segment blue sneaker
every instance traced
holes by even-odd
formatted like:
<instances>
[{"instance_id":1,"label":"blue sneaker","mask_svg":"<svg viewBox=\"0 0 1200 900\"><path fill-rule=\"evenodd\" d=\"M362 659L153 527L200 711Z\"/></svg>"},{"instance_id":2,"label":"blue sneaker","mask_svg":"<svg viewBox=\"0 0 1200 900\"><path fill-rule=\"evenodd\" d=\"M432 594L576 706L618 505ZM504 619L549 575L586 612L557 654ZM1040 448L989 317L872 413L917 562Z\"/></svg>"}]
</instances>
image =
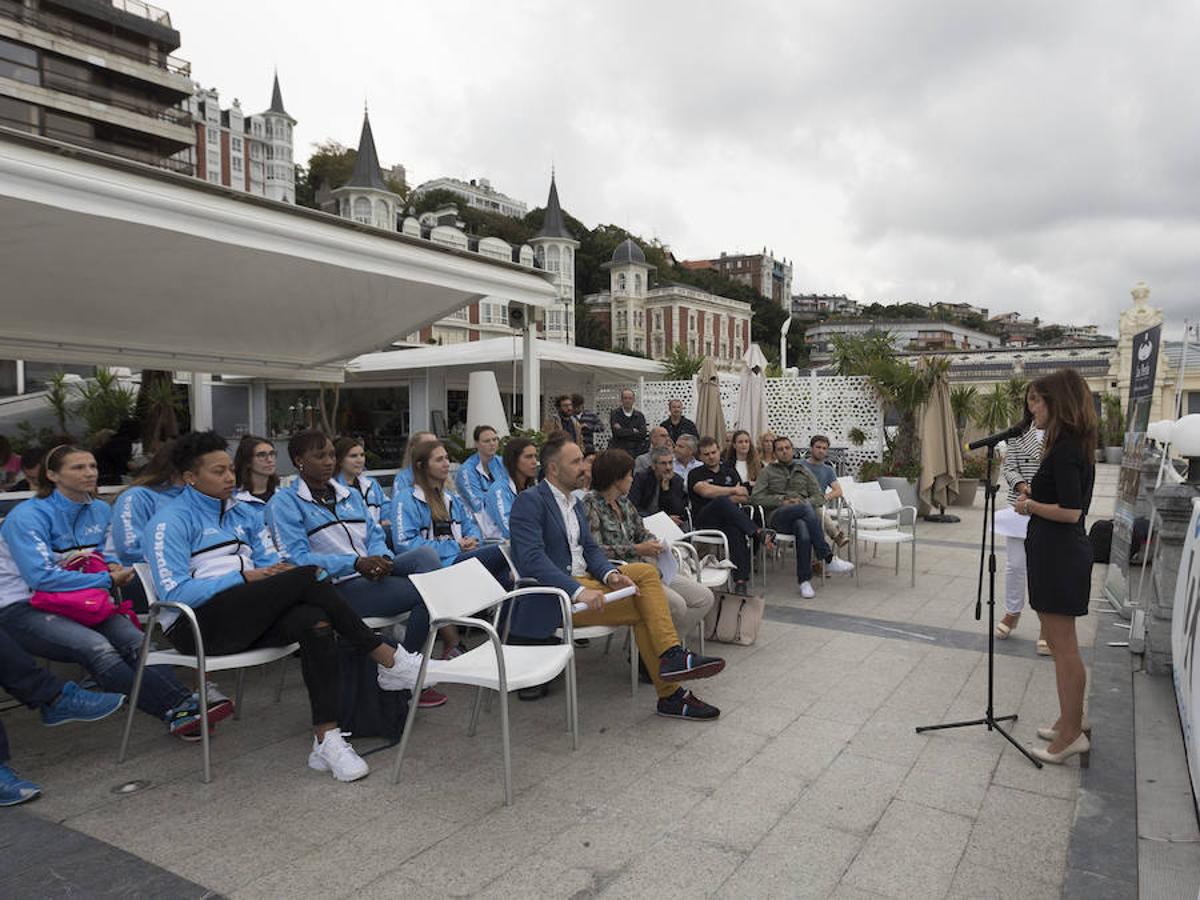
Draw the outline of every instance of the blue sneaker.
<instances>
[{"instance_id":1,"label":"blue sneaker","mask_svg":"<svg viewBox=\"0 0 1200 900\"><path fill-rule=\"evenodd\" d=\"M0 807L14 806L36 798L41 792L40 786L21 778L6 764L0 764Z\"/></svg>"},{"instance_id":2,"label":"blue sneaker","mask_svg":"<svg viewBox=\"0 0 1200 900\"><path fill-rule=\"evenodd\" d=\"M81 688L74 682L66 682L58 698L52 703L41 708L41 717L44 725L52 727L71 722L89 722L101 720L117 711L125 702L125 695L117 693L103 693L88 691Z\"/></svg>"}]
</instances>

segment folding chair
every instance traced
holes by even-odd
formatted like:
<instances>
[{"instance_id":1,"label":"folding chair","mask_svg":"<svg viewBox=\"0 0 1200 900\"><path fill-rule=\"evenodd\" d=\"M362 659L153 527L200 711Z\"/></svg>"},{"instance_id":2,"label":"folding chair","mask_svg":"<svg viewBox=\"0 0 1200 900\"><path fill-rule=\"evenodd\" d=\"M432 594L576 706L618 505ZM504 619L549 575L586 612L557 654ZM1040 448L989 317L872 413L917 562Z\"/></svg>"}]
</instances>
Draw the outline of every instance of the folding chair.
<instances>
[{"instance_id":1,"label":"folding chair","mask_svg":"<svg viewBox=\"0 0 1200 900\"><path fill-rule=\"evenodd\" d=\"M512 804L511 753L509 730L508 693L546 683L565 671L567 726L572 733L573 749L578 749L579 736L571 602L565 591L547 586L529 587L506 592L477 558L473 558L437 571L409 576L426 604L432 621L413 695L421 695L438 628L448 624L481 629L489 640L453 659L439 662L438 679L440 684L455 683L478 686L467 734L475 735L485 689L498 692L504 765L504 790L506 806ZM554 595L560 603L563 620L564 644L531 646L502 644L497 629L504 601L529 594ZM415 701L410 707L394 764L393 783L398 783L406 749L413 732L418 705ZM491 623L474 615L490 608L495 609Z\"/></svg>"},{"instance_id":2,"label":"folding chair","mask_svg":"<svg viewBox=\"0 0 1200 900\"><path fill-rule=\"evenodd\" d=\"M197 671L200 708L205 714L201 714L201 735L204 784L211 781L210 729L207 717L208 701L207 679L210 671L237 670L234 719L240 719L243 699L245 669L287 658L300 647L297 643L279 647L260 648L222 656L207 656L194 610L185 604L158 599L148 563L134 563L134 569L144 588L149 607L138 664L128 705L128 711L118 761L125 761L146 665L168 665L189 668ZM152 635L160 613L168 608L177 610L190 624L196 648L195 656L173 651L151 651ZM280 680L276 690L276 703L281 699L286 668L281 665Z\"/></svg>"},{"instance_id":3,"label":"folding chair","mask_svg":"<svg viewBox=\"0 0 1200 900\"><path fill-rule=\"evenodd\" d=\"M876 545L893 543L896 547L895 574L899 575L900 543L911 543L911 565L910 586L915 586L916 527L917 509L911 506L903 506L896 490L885 491L865 492L857 496L851 507L852 538L856 547L859 540ZM879 519L890 523L891 528L872 528L859 531L858 522L862 519ZM856 586L858 582L861 566L856 564L855 570ZM906 514L910 515L911 521L906 532L904 521Z\"/></svg>"}]
</instances>

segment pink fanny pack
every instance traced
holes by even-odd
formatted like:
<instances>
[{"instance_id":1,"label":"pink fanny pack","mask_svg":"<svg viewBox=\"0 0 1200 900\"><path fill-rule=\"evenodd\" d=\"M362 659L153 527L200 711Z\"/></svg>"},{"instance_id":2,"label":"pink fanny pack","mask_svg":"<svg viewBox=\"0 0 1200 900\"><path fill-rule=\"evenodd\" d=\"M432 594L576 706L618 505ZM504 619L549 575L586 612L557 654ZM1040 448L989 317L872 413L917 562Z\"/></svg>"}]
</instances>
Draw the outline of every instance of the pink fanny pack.
<instances>
[{"instance_id":1,"label":"pink fanny pack","mask_svg":"<svg viewBox=\"0 0 1200 900\"><path fill-rule=\"evenodd\" d=\"M140 624L129 600L116 604L107 589L97 587L57 592L35 591L30 598L30 605L34 608L71 619L89 627L99 625L113 615L124 615L140 628ZM63 568L89 574L109 571L102 553L96 552L76 556L63 563Z\"/></svg>"}]
</instances>

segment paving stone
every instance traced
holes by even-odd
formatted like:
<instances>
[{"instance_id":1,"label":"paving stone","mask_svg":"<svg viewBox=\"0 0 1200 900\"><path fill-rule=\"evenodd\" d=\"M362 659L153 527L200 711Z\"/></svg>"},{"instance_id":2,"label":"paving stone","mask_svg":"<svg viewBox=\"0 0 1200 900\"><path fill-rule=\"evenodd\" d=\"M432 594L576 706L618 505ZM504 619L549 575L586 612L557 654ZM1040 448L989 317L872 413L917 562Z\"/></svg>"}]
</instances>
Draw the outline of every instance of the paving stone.
<instances>
[{"instance_id":1,"label":"paving stone","mask_svg":"<svg viewBox=\"0 0 1200 900\"><path fill-rule=\"evenodd\" d=\"M803 810L797 809L786 817L762 840L720 890L719 896L733 900L745 898L826 897L836 886L863 843L863 838L813 822L805 816Z\"/></svg>"},{"instance_id":2,"label":"paving stone","mask_svg":"<svg viewBox=\"0 0 1200 900\"><path fill-rule=\"evenodd\" d=\"M1047 881L1061 884L1065 863L1067 846L1074 809L1072 802L994 785L988 791L972 832L965 859L971 865L994 866L996 860L1021 859L1024 870L1038 873Z\"/></svg>"},{"instance_id":3,"label":"paving stone","mask_svg":"<svg viewBox=\"0 0 1200 900\"><path fill-rule=\"evenodd\" d=\"M1016 864L1014 860L996 860L995 862L1009 865L1006 869L963 863L958 867L948 897L954 900L1056 900L1060 896L1058 888L1054 885L1031 877L1025 866Z\"/></svg>"},{"instance_id":4,"label":"paving stone","mask_svg":"<svg viewBox=\"0 0 1200 900\"><path fill-rule=\"evenodd\" d=\"M902 800L972 818L977 815L992 780L992 776L997 764L997 753L988 749L944 743L927 746L906 777L898 795Z\"/></svg>"},{"instance_id":5,"label":"paving stone","mask_svg":"<svg viewBox=\"0 0 1200 900\"><path fill-rule=\"evenodd\" d=\"M689 900L723 882L744 861L744 854L729 849L684 838L668 837L659 843L636 864L602 891L599 896L607 898L685 898Z\"/></svg>"},{"instance_id":6,"label":"paving stone","mask_svg":"<svg viewBox=\"0 0 1200 900\"><path fill-rule=\"evenodd\" d=\"M948 891L971 832L971 819L898 800L891 804L845 876L847 884L893 897L940 897Z\"/></svg>"},{"instance_id":7,"label":"paving stone","mask_svg":"<svg viewBox=\"0 0 1200 900\"><path fill-rule=\"evenodd\" d=\"M676 833L682 836L692 836L747 852L793 807L808 785L806 780L783 774L751 761L688 813Z\"/></svg>"},{"instance_id":8,"label":"paving stone","mask_svg":"<svg viewBox=\"0 0 1200 900\"><path fill-rule=\"evenodd\" d=\"M833 762L801 797L799 805L810 819L840 830L865 835L874 827L895 795L908 771L906 767L855 756L845 751Z\"/></svg>"}]
</instances>

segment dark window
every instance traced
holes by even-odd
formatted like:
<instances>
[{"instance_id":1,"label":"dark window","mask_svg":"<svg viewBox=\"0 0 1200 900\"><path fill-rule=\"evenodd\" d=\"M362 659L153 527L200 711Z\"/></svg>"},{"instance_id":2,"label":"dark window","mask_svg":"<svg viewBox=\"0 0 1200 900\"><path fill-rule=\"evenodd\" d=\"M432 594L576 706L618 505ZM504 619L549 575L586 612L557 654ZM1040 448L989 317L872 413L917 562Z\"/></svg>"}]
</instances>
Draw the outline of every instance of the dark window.
<instances>
[{"instance_id":1,"label":"dark window","mask_svg":"<svg viewBox=\"0 0 1200 900\"><path fill-rule=\"evenodd\" d=\"M92 138L94 134L94 126L86 120L46 110L44 114L44 134L48 137L70 140L74 138Z\"/></svg>"},{"instance_id":2,"label":"dark window","mask_svg":"<svg viewBox=\"0 0 1200 900\"><path fill-rule=\"evenodd\" d=\"M34 133L38 131L37 109L34 105L6 97L0 97L0 125L18 130Z\"/></svg>"},{"instance_id":3,"label":"dark window","mask_svg":"<svg viewBox=\"0 0 1200 900\"><path fill-rule=\"evenodd\" d=\"M1186 414L1200 414L1200 391L1189 391L1187 397L1187 405Z\"/></svg>"},{"instance_id":4,"label":"dark window","mask_svg":"<svg viewBox=\"0 0 1200 900\"><path fill-rule=\"evenodd\" d=\"M29 84L36 85L40 83L37 51L32 48L23 45L0 39L0 77L6 77Z\"/></svg>"}]
</instances>

